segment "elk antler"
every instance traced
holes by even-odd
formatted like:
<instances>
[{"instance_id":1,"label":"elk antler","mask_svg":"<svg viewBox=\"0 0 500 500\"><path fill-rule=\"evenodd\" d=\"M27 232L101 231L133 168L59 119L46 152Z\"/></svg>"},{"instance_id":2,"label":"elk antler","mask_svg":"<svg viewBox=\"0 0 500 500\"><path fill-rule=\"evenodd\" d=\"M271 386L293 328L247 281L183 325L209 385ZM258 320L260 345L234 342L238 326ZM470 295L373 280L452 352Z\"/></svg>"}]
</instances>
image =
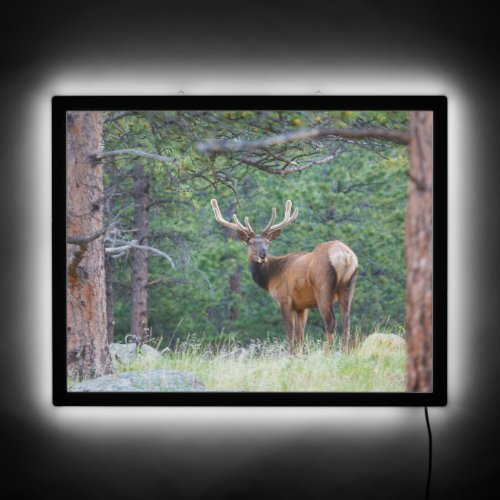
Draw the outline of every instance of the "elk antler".
<instances>
[{"instance_id":1,"label":"elk antler","mask_svg":"<svg viewBox=\"0 0 500 500\"><path fill-rule=\"evenodd\" d=\"M222 225L230 229L243 232L246 235L250 236L255 234L249 223L248 217L245 217L245 226L240 222L234 213L232 217L235 222L233 223L227 221L223 218L221 213L216 199L211 199L211 206L214 212L215 217L218 222Z\"/></svg>"},{"instance_id":2,"label":"elk antler","mask_svg":"<svg viewBox=\"0 0 500 500\"><path fill-rule=\"evenodd\" d=\"M262 233L266 233L270 228L274 222L274 221L276 217L276 208L272 208L272 215L270 220L266 227L262 230Z\"/></svg>"},{"instance_id":3,"label":"elk antler","mask_svg":"<svg viewBox=\"0 0 500 500\"><path fill-rule=\"evenodd\" d=\"M292 204L291 200L287 200L285 208L285 215L283 221L277 224L272 225L276 217L276 210L274 207L272 210L272 215L270 220L268 224L262 232L262 234L265 234L269 235L274 232L281 229L285 226L294 221L298 214L298 208L295 208L294 212L290 217L291 207L292 209Z\"/></svg>"}]
</instances>

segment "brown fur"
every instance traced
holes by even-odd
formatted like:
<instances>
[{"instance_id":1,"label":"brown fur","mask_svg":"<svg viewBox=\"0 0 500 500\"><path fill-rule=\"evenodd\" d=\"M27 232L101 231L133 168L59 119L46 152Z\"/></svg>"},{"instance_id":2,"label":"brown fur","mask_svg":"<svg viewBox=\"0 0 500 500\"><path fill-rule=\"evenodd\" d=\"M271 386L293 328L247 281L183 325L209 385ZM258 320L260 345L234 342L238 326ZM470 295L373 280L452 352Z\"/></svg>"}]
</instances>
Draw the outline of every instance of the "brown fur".
<instances>
[{"instance_id":1,"label":"brown fur","mask_svg":"<svg viewBox=\"0 0 500 500\"><path fill-rule=\"evenodd\" d=\"M305 326L309 309L318 308L324 323L324 332L327 344L331 345L336 326L336 320L332 305L339 301L342 318L343 340L344 351L348 349L350 330L350 309L354 293L356 276L358 264L356 256L352 250L340 241L332 241L319 244L312 252L304 253L298 252L279 257L268 257L268 245L281 234L281 229L297 218L298 208L291 214L292 202L288 199L285 205L285 215L282 222L274 224L277 209L273 209L270 221L260 234L256 234L251 227L247 217L244 225L233 215L234 222L228 222L222 216L216 200L212 199L211 204L216 220L225 227L236 231L239 238L247 244L249 266L254 280L259 286L268 291L279 306L287 334L291 352L295 353L296 345L301 351Z\"/></svg>"},{"instance_id":2,"label":"brown fur","mask_svg":"<svg viewBox=\"0 0 500 500\"><path fill-rule=\"evenodd\" d=\"M343 325L343 339L344 349L348 349L348 342L350 331L350 308L354 292L357 269L357 259L353 251L340 241L332 241L318 245L312 253L294 253L279 257L267 257L267 262L258 262L258 252L262 245L262 241L258 240L255 246L252 238L249 242L249 266L254 280L258 285L267 290L279 306L285 325L291 352L302 347L303 333L307 318L307 310L318 308L324 322L324 332L327 343L331 345L336 326L336 321L332 306L338 301L340 305Z\"/></svg>"}]
</instances>

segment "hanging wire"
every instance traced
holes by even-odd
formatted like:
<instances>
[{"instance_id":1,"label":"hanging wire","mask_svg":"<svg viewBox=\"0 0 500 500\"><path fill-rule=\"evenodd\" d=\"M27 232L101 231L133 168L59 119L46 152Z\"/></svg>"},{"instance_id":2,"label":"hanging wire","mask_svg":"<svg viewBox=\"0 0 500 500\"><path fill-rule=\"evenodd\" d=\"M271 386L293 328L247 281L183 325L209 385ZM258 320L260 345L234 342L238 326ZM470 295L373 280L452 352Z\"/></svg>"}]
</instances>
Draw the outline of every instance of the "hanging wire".
<instances>
[{"instance_id":1,"label":"hanging wire","mask_svg":"<svg viewBox=\"0 0 500 500\"><path fill-rule=\"evenodd\" d=\"M425 415L428 432L429 440L429 447L428 470L425 500L428 500L429 496L430 484L431 480L432 462L432 436L430 424L429 420L428 409L426 405L425 410Z\"/></svg>"}]
</instances>

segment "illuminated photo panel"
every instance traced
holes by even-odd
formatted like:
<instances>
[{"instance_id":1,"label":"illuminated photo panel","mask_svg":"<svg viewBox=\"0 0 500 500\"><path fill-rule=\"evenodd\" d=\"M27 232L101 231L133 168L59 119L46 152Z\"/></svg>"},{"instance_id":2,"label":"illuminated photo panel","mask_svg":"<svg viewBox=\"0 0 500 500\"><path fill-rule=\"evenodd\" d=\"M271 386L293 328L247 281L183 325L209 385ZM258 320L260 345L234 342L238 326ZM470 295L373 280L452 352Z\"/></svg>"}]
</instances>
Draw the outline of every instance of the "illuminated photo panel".
<instances>
[{"instance_id":1,"label":"illuminated photo panel","mask_svg":"<svg viewBox=\"0 0 500 500\"><path fill-rule=\"evenodd\" d=\"M422 406L446 404L447 107L446 96L400 96L92 97L74 96L53 98L54 318L65 317L65 324L53 323L54 405L281 405ZM66 179L61 190L61 171Z\"/></svg>"}]
</instances>

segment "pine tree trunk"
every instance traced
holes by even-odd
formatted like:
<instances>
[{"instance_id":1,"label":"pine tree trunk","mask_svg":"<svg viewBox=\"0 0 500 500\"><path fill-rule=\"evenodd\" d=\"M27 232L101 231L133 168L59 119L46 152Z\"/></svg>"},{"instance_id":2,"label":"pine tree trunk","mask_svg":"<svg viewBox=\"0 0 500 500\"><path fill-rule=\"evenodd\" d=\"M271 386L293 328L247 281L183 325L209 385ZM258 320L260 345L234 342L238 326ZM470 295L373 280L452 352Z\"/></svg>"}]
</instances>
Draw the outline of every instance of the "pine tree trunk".
<instances>
[{"instance_id":1,"label":"pine tree trunk","mask_svg":"<svg viewBox=\"0 0 500 500\"><path fill-rule=\"evenodd\" d=\"M234 295L241 295L241 274L243 269L241 265L237 265L236 271L229 276L229 281L231 296L230 319L232 321L238 320L239 315L238 308L233 305L232 302L234 298Z\"/></svg>"},{"instance_id":2,"label":"pine tree trunk","mask_svg":"<svg viewBox=\"0 0 500 500\"><path fill-rule=\"evenodd\" d=\"M148 277L148 252L145 250L135 249L131 251L132 273L132 295L131 318L131 333L135 340L140 344L148 340L149 331L148 328L148 313L147 309L148 293L147 287ZM150 203L149 190L149 183L144 173L142 165L136 164L134 171L134 198L135 202L134 217L134 224L136 231L134 238L141 245L148 246L149 220L149 207Z\"/></svg>"},{"instance_id":3,"label":"pine tree trunk","mask_svg":"<svg viewBox=\"0 0 500 500\"><path fill-rule=\"evenodd\" d=\"M238 319L239 315L239 311L233 304L234 295L241 295L241 274L243 269L241 265L238 264L234 273L229 276L229 295L227 298L228 305L225 305L226 311L229 307L229 320L234 321ZM234 203L228 206L224 212L224 216L226 220L230 220L235 210L235 206ZM226 227L223 227L224 233L227 239L238 240L238 238L234 232ZM242 192L246 193L245 188Z\"/></svg>"},{"instance_id":4,"label":"pine tree trunk","mask_svg":"<svg viewBox=\"0 0 500 500\"><path fill-rule=\"evenodd\" d=\"M105 268L106 290L106 306L107 328L108 345L114 342L114 327L115 323L114 318L114 279L115 275L114 270L114 258L110 255L105 255ZM112 225L114 208L114 191L113 186L114 182L114 169L108 169L108 176L110 180L108 187L108 191L104 190L105 202L105 220L108 227L111 223Z\"/></svg>"},{"instance_id":5,"label":"pine tree trunk","mask_svg":"<svg viewBox=\"0 0 500 500\"><path fill-rule=\"evenodd\" d=\"M108 344L113 343L114 339L114 289L113 285L114 275L114 265L113 258L109 255L105 255L105 268L106 290L106 306L107 328L107 334Z\"/></svg>"},{"instance_id":6,"label":"pine tree trunk","mask_svg":"<svg viewBox=\"0 0 500 500\"><path fill-rule=\"evenodd\" d=\"M112 372L111 360L108 348L106 321L105 291L104 252L102 235L103 221L102 198L103 194L102 169L99 164L91 163L89 157L100 153L102 149L103 125L102 114L97 112L68 112L67 120L67 238L80 239L80 243L67 245L67 365L68 376L77 380L91 378Z\"/></svg>"},{"instance_id":7,"label":"pine tree trunk","mask_svg":"<svg viewBox=\"0 0 500 500\"><path fill-rule=\"evenodd\" d=\"M432 371L433 361L432 338L433 334L432 327L432 242L433 230L432 209L433 125L432 112L412 112L409 119L410 143L408 148L410 168L410 175L406 230L407 281L406 316L406 331L408 347L407 392L432 392Z\"/></svg>"}]
</instances>

